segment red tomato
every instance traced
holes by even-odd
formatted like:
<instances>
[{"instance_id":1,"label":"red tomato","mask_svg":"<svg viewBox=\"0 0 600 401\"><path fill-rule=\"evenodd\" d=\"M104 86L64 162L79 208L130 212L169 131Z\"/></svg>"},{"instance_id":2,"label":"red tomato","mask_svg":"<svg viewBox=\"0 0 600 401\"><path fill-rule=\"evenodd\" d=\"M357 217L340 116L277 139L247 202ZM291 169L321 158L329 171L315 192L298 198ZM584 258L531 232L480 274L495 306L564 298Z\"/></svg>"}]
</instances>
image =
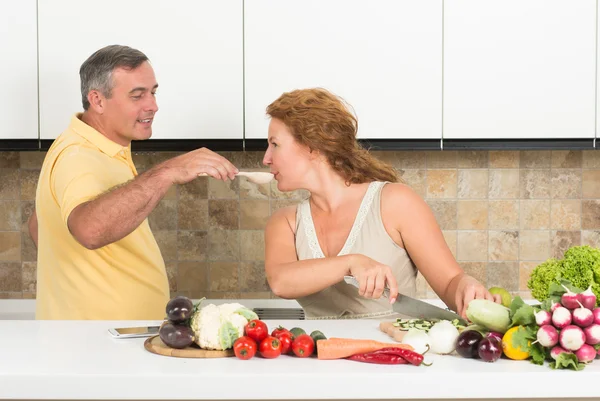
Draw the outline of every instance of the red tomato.
<instances>
[{"instance_id":1,"label":"red tomato","mask_svg":"<svg viewBox=\"0 0 600 401\"><path fill-rule=\"evenodd\" d=\"M286 333L291 334L290 331L281 326L279 326L273 330L270 336L277 337L281 334L282 334Z\"/></svg>"},{"instance_id":2,"label":"red tomato","mask_svg":"<svg viewBox=\"0 0 600 401\"><path fill-rule=\"evenodd\" d=\"M282 347L281 343L276 337L268 336L260 343L259 348L260 354L265 358L269 359L278 357L281 353Z\"/></svg>"},{"instance_id":3,"label":"red tomato","mask_svg":"<svg viewBox=\"0 0 600 401\"><path fill-rule=\"evenodd\" d=\"M295 355L299 357L309 357L313 353L315 345L313 339L307 334L302 334L294 339L292 345L292 349Z\"/></svg>"},{"instance_id":4,"label":"red tomato","mask_svg":"<svg viewBox=\"0 0 600 401\"><path fill-rule=\"evenodd\" d=\"M245 334L249 337L253 339L258 345L269 335L267 325L261 320L256 319L250 321L245 327Z\"/></svg>"},{"instance_id":5,"label":"red tomato","mask_svg":"<svg viewBox=\"0 0 600 401\"><path fill-rule=\"evenodd\" d=\"M251 338L247 336L244 336L237 339L234 344L233 347L235 355L240 359L245 360L252 358L256 353L257 349L257 345L255 341Z\"/></svg>"},{"instance_id":6,"label":"red tomato","mask_svg":"<svg viewBox=\"0 0 600 401\"><path fill-rule=\"evenodd\" d=\"M287 354L291 351L292 343L292 334L289 332L283 332L274 337L278 339L281 343L282 347L281 354Z\"/></svg>"}]
</instances>

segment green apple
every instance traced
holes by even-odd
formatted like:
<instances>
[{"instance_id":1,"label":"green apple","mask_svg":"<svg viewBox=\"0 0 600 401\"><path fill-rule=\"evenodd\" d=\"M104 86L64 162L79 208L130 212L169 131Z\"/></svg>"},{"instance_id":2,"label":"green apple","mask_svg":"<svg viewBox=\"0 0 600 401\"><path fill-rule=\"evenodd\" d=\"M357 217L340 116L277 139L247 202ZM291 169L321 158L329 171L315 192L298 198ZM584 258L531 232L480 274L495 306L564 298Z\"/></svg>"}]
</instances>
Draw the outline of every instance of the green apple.
<instances>
[{"instance_id":1,"label":"green apple","mask_svg":"<svg viewBox=\"0 0 600 401\"><path fill-rule=\"evenodd\" d=\"M512 301L512 297L510 293L505 289L500 287L493 287L488 290L492 295L496 295L497 294L501 296L502 304L502 305L509 308Z\"/></svg>"}]
</instances>

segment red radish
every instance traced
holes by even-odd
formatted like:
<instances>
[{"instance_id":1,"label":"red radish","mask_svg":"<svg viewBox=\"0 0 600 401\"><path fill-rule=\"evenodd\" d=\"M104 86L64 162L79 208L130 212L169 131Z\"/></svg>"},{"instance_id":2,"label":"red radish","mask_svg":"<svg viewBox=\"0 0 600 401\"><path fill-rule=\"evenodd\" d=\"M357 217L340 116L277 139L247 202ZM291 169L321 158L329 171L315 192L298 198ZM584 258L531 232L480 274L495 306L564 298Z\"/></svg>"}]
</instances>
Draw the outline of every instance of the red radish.
<instances>
[{"instance_id":1,"label":"red radish","mask_svg":"<svg viewBox=\"0 0 600 401\"><path fill-rule=\"evenodd\" d=\"M572 320L572 316L570 311L566 307L558 306L552 315L552 323L556 328L561 329L571 324Z\"/></svg>"},{"instance_id":2,"label":"red radish","mask_svg":"<svg viewBox=\"0 0 600 401\"><path fill-rule=\"evenodd\" d=\"M550 311L551 313L555 313L554 312L557 308L561 306L561 304L557 302L553 302L551 306Z\"/></svg>"},{"instance_id":3,"label":"red radish","mask_svg":"<svg viewBox=\"0 0 600 401\"><path fill-rule=\"evenodd\" d=\"M547 325L551 323L551 315L548 311L542 310L538 311L540 312L534 312L535 319L538 326L542 326Z\"/></svg>"},{"instance_id":4,"label":"red radish","mask_svg":"<svg viewBox=\"0 0 600 401\"><path fill-rule=\"evenodd\" d=\"M573 310L572 313L572 320L574 324L578 326L583 328L588 326L592 324L594 320L593 314L591 310L586 308L578 301L580 307Z\"/></svg>"},{"instance_id":5,"label":"red radish","mask_svg":"<svg viewBox=\"0 0 600 401\"><path fill-rule=\"evenodd\" d=\"M600 324L600 307L598 307L593 310L594 322L594 323L599 324Z\"/></svg>"},{"instance_id":6,"label":"red radish","mask_svg":"<svg viewBox=\"0 0 600 401\"><path fill-rule=\"evenodd\" d=\"M585 291L579 294L578 295L579 300L583 306L584 307L590 310L594 309L596 305L596 299L597 301L596 295L592 292L591 287L590 285Z\"/></svg>"},{"instance_id":7,"label":"red radish","mask_svg":"<svg viewBox=\"0 0 600 401\"><path fill-rule=\"evenodd\" d=\"M563 287L567 292L561 296L561 303L565 308L570 309L574 309L578 307L579 305L577 301L578 301L578 294L575 293L570 291L567 287L563 285Z\"/></svg>"},{"instance_id":8,"label":"red radish","mask_svg":"<svg viewBox=\"0 0 600 401\"><path fill-rule=\"evenodd\" d=\"M584 344L586 339L584 333L581 328L574 325L569 325L562 329L559 335L559 340L560 344L565 350L572 351L577 351Z\"/></svg>"},{"instance_id":9,"label":"red radish","mask_svg":"<svg viewBox=\"0 0 600 401\"><path fill-rule=\"evenodd\" d=\"M542 346L547 347L551 347L555 346L558 342L559 336L558 332L555 327L549 324L547 324L540 327L537 333L537 340Z\"/></svg>"},{"instance_id":10,"label":"red radish","mask_svg":"<svg viewBox=\"0 0 600 401\"><path fill-rule=\"evenodd\" d=\"M551 355L552 359L556 360L560 354L565 353L571 354L572 353L557 345L552 348L550 352L550 357Z\"/></svg>"},{"instance_id":11,"label":"red radish","mask_svg":"<svg viewBox=\"0 0 600 401\"><path fill-rule=\"evenodd\" d=\"M579 362L586 363L592 362L595 358L597 353L594 347L591 346L587 344L585 344L581 346L581 347L575 354Z\"/></svg>"},{"instance_id":12,"label":"red radish","mask_svg":"<svg viewBox=\"0 0 600 401\"><path fill-rule=\"evenodd\" d=\"M600 325L598 324L591 324L593 325L587 327L584 329L584 333L586 338L586 343L590 345L595 345L600 343Z\"/></svg>"}]
</instances>

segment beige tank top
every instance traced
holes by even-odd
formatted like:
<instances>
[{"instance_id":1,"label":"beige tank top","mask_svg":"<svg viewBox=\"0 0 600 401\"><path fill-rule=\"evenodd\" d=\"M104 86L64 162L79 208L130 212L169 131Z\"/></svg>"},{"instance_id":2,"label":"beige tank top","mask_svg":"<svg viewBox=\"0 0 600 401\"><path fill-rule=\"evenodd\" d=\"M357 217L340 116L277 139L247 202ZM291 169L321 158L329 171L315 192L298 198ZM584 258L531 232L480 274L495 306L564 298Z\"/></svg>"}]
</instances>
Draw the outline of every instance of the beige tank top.
<instances>
[{"instance_id":1,"label":"beige tank top","mask_svg":"<svg viewBox=\"0 0 600 401\"><path fill-rule=\"evenodd\" d=\"M348 237L338 256L349 254L363 254L379 262L390 266L397 281L400 293L415 297L417 268L405 250L393 241L385 229L381 216L381 191L386 182L372 182L367 189ZM304 310L307 319L344 319L401 317L394 313L388 300L383 297L377 300L364 298L358 295L357 288L342 281L317 293L297 299ZM307 199L298 205L296 216L296 231L295 246L299 260L323 258L324 256L317 238L311 212L309 200Z\"/></svg>"}]
</instances>

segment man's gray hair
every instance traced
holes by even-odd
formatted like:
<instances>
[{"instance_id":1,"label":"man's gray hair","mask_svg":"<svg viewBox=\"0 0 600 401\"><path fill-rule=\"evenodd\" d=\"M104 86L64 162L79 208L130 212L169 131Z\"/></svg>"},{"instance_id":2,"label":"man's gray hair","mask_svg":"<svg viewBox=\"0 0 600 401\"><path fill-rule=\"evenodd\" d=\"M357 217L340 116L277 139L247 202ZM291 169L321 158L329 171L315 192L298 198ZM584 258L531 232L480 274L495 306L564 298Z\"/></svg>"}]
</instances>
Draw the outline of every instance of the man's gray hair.
<instances>
[{"instance_id":1,"label":"man's gray hair","mask_svg":"<svg viewBox=\"0 0 600 401\"><path fill-rule=\"evenodd\" d=\"M113 71L118 68L123 68L132 70L138 67L144 62L149 60L145 54L138 50L126 46L116 45L109 45L97 51L88 58L82 65L79 72L81 83L81 88L82 102L84 110L88 110L90 104L87 98L90 91L96 90L102 93L105 97L110 98L113 87L112 76Z\"/></svg>"}]
</instances>

